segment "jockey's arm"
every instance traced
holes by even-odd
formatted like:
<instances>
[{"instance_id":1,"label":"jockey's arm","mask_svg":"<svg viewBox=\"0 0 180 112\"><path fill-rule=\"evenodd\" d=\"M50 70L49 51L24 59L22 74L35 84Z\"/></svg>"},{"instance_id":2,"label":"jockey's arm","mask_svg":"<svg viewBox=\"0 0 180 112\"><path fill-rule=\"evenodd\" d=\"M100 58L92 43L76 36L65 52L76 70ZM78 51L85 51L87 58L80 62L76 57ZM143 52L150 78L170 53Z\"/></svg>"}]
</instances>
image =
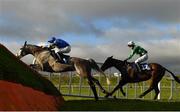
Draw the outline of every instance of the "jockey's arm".
<instances>
[{"instance_id":1,"label":"jockey's arm","mask_svg":"<svg viewBox=\"0 0 180 112\"><path fill-rule=\"evenodd\" d=\"M47 47L51 49L55 48L56 45L53 43L52 43Z\"/></svg>"},{"instance_id":2,"label":"jockey's arm","mask_svg":"<svg viewBox=\"0 0 180 112\"><path fill-rule=\"evenodd\" d=\"M131 59L135 54L136 53L136 49L132 50L130 55L129 56L126 60L126 61Z\"/></svg>"},{"instance_id":3,"label":"jockey's arm","mask_svg":"<svg viewBox=\"0 0 180 112\"><path fill-rule=\"evenodd\" d=\"M134 55L136 53L132 52L126 60L130 60Z\"/></svg>"}]
</instances>

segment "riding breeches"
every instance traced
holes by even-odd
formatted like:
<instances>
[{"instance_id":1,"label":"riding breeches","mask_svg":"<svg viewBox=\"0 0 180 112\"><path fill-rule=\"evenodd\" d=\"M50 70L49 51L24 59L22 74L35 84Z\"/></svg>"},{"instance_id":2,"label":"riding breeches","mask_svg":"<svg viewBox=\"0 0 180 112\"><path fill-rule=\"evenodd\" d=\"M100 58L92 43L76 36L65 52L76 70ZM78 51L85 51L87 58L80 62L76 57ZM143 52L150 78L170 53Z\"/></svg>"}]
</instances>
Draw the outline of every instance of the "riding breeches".
<instances>
[{"instance_id":1,"label":"riding breeches","mask_svg":"<svg viewBox=\"0 0 180 112\"><path fill-rule=\"evenodd\" d=\"M69 53L71 50L71 46L67 46L63 48L54 47L56 48L52 49L53 51L54 49L55 53Z\"/></svg>"},{"instance_id":2,"label":"riding breeches","mask_svg":"<svg viewBox=\"0 0 180 112\"><path fill-rule=\"evenodd\" d=\"M137 59L135 62L137 65L137 63L141 63L147 60L148 58L148 54L147 53Z\"/></svg>"}]
</instances>

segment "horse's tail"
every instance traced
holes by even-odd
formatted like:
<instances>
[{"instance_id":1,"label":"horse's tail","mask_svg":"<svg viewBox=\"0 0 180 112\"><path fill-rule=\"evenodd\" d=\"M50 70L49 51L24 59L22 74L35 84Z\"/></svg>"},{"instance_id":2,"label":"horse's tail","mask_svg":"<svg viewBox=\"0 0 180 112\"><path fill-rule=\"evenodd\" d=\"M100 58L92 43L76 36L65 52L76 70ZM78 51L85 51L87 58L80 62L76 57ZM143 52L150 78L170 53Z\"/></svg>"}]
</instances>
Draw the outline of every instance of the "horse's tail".
<instances>
[{"instance_id":1,"label":"horse's tail","mask_svg":"<svg viewBox=\"0 0 180 112\"><path fill-rule=\"evenodd\" d=\"M90 62L92 68L97 71L103 75L104 75L104 76L106 79L107 84L110 85L110 80L109 79L105 74L99 67L95 61L96 60L91 59L87 60Z\"/></svg>"},{"instance_id":2,"label":"horse's tail","mask_svg":"<svg viewBox=\"0 0 180 112\"><path fill-rule=\"evenodd\" d=\"M171 72L171 71L164 67L163 68L172 75L176 82L177 81L179 83L180 83L180 79L176 76L175 75L175 74Z\"/></svg>"}]
</instances>

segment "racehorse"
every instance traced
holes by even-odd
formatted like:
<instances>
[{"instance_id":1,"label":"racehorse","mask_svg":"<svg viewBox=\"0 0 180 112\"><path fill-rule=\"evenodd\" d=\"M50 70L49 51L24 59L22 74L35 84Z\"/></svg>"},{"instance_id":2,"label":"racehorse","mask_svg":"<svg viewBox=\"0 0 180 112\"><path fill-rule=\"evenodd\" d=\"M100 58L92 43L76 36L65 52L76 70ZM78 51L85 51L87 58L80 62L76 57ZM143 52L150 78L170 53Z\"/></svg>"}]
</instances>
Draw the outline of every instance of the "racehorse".
<instances>
[{"instance_id":1,"label":"racehorse","mask_svg":"<svg viewBox=\"0 0 180 112\"><path fill-rule=\"evenodd\" d=\"M123 86L128 83L134 83L143 81L150 80L150 84L148 89L139 96L141 98L143 97L151 91L154 90L155 92L154 100L158 98L157 97L160 91L158 87L158 84L162 78L165 74L166 71L170 73L177 82L180 83L180 81L177 76L176 76L170 71L161 65L156 63L150 63L148 64L151 69L150 70L146 70L141 72L134 71L134 68L130 65L132 65L132 63L115 59L111 56L106 59L104 63L101 67L101 70L104 71L109 68L112 67L114 67L121 72L121 78L118 84L113 90L112 92L108 93L107 93L105 97L108 97L113 95L113 93L119 89L121 89L120 90L124 96L126 95L124 91L123 90Z\"/></svg>"},{"instance_id":2,"label":"racehorse","mask_svg":"<svg viewBox=\"0 0 180 112\"><path fill-rule=\"evenodd\" d=\"M50 49L40 47L35 45L27 44L27 41L26 41L23 46L18 53L17 56L20 59L25 56L29 54L33 55L34 56L36 60L36 64L34 67L35 70L39 70L49 72L62 72L71 71L75 71L78 73L80 77L86 78L88 79L88 83L90 86L93 92L96 101L97 99L98 101L98 97L94 83L97 84L103 93L107 94L107 91L100 85L99 81L92 76L91 71L93 69L97 71L101 74L105 76L107 80L106 80L108 84L110 83L109 80L104 73L98 66L96 62L92 59L90 59L88 60L75 57L70 57L69 60L69 64L62 64L56 61L51 54L51 53Z\"/></svg>"}]
</instances>

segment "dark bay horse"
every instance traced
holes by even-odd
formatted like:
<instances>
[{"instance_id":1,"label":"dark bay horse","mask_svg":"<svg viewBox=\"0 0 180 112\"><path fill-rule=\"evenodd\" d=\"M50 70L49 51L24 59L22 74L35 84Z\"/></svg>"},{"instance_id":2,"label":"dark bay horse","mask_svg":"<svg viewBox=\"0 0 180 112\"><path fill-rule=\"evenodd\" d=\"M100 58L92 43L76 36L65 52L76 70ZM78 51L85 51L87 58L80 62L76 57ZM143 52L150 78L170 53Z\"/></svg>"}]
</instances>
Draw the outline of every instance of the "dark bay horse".
<instances>
[{"instance_id":1,"label":"dark bay horse","mask_svg":"<svg viewBox=\"0 0 180 112\"><path fill-rule=\"evenodd\" d=\"M124 92L122 87L126 84L129 83L134 83L143 81L150 80L150 85L148 89L138 97L142 98L148 93L153 90L155 90L155 95L154 99L157 99L157 97L160 91L159 92L158 84L162 78L165 74L166 71L170 73L177 82L180 83L180 80L170 71L164 67L159 64L155 63L150 63L149 66L152 69L148 71L142 71L141 73L135 72L131 73L132 70L130 69L134 69L129 66L132 63L122 61L120 60L114 59L112 55L110 58L109 56L101 67L102 71L104 71L109 68L112 67L114 67L120 71L122 75L121 74L121 78L118 84L114 89L112 92L108 93L107 94L105 97L112 96L113 93L119 89L120 89L123 95L125 96L125 92Z\"/></svg>"},{"instance_id":2,"label":"dark bay horse","mask_svg":"<svg viewBox=\"0 0 180 112\"><path fill-rule=\"evenodd\" d=\"M72 71L76 71L79 75L80 77L87 78L88 80L88 82L93 92L96 101L97 99L98 101L98 97L94 83L96 83L99 87L103 93L107 94L107 91L100 85L99 81L92 76L91 71L93 69L97 71L101 74L105 76L108 84L110 83L109 80L104 73L98 66L96 62L92 59L90 59L88 60L75 57L70 57L69 62L69 64L62 64L56 61L51 54L51 52L50 50L46 48L46 49L39 46L28 44L25 42L23 47L22 47L17 55L17 56L19 59L29 54L33 55L35 57L36 61L35 69L40 71L53 72L61 72Z\"/></svg>"}]
</instances>

